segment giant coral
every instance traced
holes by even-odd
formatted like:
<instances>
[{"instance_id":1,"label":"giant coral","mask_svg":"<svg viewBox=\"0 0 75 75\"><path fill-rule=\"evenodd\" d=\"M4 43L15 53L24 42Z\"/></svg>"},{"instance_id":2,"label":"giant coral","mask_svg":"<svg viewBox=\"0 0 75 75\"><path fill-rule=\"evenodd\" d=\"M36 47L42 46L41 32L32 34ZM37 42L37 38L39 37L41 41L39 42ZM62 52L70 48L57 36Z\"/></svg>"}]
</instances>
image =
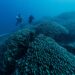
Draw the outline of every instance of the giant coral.
<instances>
[{"instance_id":1,"label":"giant coral","mask_svg":"<svg viewBox=\"0 0 75 75\"><path fill-rule=\"evenodd\" d=\"M3 75L32 75L60 75L60 74L63 75L63 74L66 75L70 75L75 74L75 57L64 48L59 45L55 40L57 40L54 38L61 38L59 37L61 34L66 35L68 34L68 32L66 28L61 26L56 23L49 21L51 22L44 22L40 24L36 24L36 26L30 28L30 27L19 30L16 32L10 35L10 37L5 41L4 48L5 52L4 53L3 63L2 70L0 70L0 73Z\"/></svg>"},{"instance_id":2,"label":"giant coral","mask_svg":"<svg viewBox=\"0 0 75 75\"><path fill-rule=\"evenodd\" d=\"M20 73L20 74L27 75L51 75L49 74L54 75L54 74L57 75L61 75L59 74L64 75L70 75L75 74L75 63L73 55L72 55L68 52L67 51L67 50L60 46L52 39L48 37L41 35L39 35L39 36L35 38L35 39L30 45L29 49L27 51L27 56L24 58L18 61L19 63L19 69L18 69Z\"/></svg>"},{"instance_id":3,"label":"giant coral","mask_svg":"<svg viewBox=\"0 0 75 75\"><path fill-rule=\"evenodd\" d=\"M43 21L44 20L35 22L34 26L35 25L36 25L35 28L37 34L41 33L45 35L53 38L57 40L58 38L60 41L65 40L67 36L69 33L69 31L63 26L53 21L49 20L45 20ZM59 38L60 38L61 39L59 39Z\"/></svg>"}]
</instances>

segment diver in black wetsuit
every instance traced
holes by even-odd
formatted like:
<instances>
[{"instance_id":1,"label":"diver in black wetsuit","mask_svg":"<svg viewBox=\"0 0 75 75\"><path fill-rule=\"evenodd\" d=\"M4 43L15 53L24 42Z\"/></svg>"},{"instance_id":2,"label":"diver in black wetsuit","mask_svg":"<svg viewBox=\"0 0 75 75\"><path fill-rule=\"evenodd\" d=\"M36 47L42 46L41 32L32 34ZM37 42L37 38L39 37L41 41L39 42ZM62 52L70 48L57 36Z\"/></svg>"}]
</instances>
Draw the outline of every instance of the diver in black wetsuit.
<instances>
[{"instance_id":1,"label":"diver in black wetsuit","mask_svg":"<svg viewBox=\"0 0 75 75\"><path fill-rule=\"evenodd\" d=\"M19 25L21 25L23 23L23 19L21 15L22 14L18 14L16 17L16 26Z\"/></svg>"},{"instance_id":2,"label":"diver in black wetsuit","mask_svg":"<svg viewBox=\"0 0 75 75\"><path fill-rule=\"evenodd\" d=\"M30 25L33 21L34 17L31 15L30 14L28 21L28 22Z\"/></svg>"}]
</instances>

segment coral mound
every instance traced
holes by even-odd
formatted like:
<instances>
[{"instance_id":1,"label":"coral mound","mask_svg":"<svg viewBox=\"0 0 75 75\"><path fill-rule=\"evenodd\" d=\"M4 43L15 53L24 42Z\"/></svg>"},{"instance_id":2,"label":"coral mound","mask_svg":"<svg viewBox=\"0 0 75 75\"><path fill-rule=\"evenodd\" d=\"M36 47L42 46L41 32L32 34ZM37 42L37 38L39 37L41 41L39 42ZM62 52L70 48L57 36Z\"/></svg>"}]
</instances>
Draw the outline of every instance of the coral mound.
<instances>
[{"instance_id":1,"label":"coral mound","mask_svg":"<svg viewBox=\"0 0 75 75\"><path fill-rule=\"evenodd\" d=\"M44 22L37 23L33 28L33 26L19 30L16 32L10 35L10 36L5 42L3 46L4 48L4 56L2 62L3 62L1 67L0 65L0 71L1 75L70 75L75 74L75 57L65 49L66 47L64 48L57 43L56 41L57 37L59 39L61 39L60 36L63 37L68 34L68 30L64 27L60 25L55 22L48 21L44 21Z\"/></svg>"},{"instance_id":2,"label":"coral mound","mask_svg":"<svg viewBox=\"0 0 75 75\"><path fill-rule=\"evenodd\" d=\"M41 35L39 35L39 36L35 38L35 39L30 45L29 49L27 51L27 55L24 59L20 60L19 61L19 70L21 74L23 73L25 75L51 75L49 74L54 75L54 74L57 75L61 75L59 74L63 75L61 74L68 75L75 74L75 63L74 59L75 59L70 53L65 50L67 49L65 49L60 46L52 39L48 37Z\"/></svg>"},{"instance_id":3,"label":"coral mound","mask_svg":"<svg viewBox=\"0 0 75 75\"><path fill-rule=\"evenodd\" d=\"M23 74L23 75L50 75L51 74L53 75L54 74L60 75L60 74L74 74L75 73L75 61L74 60L75 59L74 56L68 52L68 53L66 49L57 44L52 38L45 36L43 34L41 34L35 37L34 40L32 42L29 42L29 44L25 54L23 57L21 57L18 59L17 58L16 59L14 57L15 56L15 53L20 54L18 52L19 49L18 48L16 52L13 53L13 49L10 50L10 51L9 50L6 51L5 56L6 59L5 59L5 63L9 63L9 65L8 64L6 66L8 70L7 70L7 72L4 72L7 73L8 75L10 75L9 71L11 72L12 70L14 73L13 75L15 75L17 70L17 74L20 74L21 75ZM18 67L16 67L14 65L17 64ZM16 71L13 71L13 69L16 70ZM18 42L21 43L21 41ZM8 66L10 66L8 69ZM11 67L12 69L9 68ZM11 54L12 56L10 56ZM16 57L18 57L17 55ZM13 53L13 56L12 53ZM23 45L25 45L23 44ZM10 52L10 51L12 51ZM8 59L10 59L8 60ZM8 46L9 47L9 46ZM25 48L24 48L25 49ZM15 69L16 68L16 69Z\"/></svg>"},{"instance_id":4,"label":"coral mound","mask_svg":"<svg viewBox=\"0 0 75 75\"><path fill-rule=\"evenodd\" d=\"M41 33L47 36L52 37L52 38L57 40L58 38L60 41L61 41L67 38L65 38L69 33L69 31L63 26L53 21L47 20L43 20L45 21L40 21L39 23L39 21L36 23L34 24L36 24L35 29L37 34ZM60 38L61 39L59 39L59 38Z\"/></svg>"}]
</instances>

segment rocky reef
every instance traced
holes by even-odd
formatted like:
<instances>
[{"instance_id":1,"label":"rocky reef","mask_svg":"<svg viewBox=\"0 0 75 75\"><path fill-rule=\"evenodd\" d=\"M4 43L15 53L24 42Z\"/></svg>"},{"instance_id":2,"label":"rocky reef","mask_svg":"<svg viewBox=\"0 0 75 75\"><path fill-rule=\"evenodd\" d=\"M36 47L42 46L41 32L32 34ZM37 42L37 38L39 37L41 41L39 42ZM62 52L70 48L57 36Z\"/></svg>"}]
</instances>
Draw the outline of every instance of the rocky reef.
<instances>
[{"instance_id":1,"label":"rocky reef","mask_svg":"<svg viewBox=\"0 0 75 75\"><path fill-rule=\"evenodd\" d=\"M39 34L43 34L47 36L51 37L57 41L58 41L62 42L66 40L66 37L70 36L69 35L69 30L63 26L55 22L48 19L44 19L44 20L39 21L36 23L34 25L36 24L35 29L36 33ZM68 38L67 37L67 39L68 39Z\"/></svg>"},{"instance_id":2,"label":"rocky reef","mask_svg":"<svg viewBox=\"0 0 75 75\"><path fill-rule=\"evenodd\" d=\"M53 18L53 20L60 24L64 26L69 30L70 34L70 35L72 38L71 39L74 39L75 37L75 11L71 11L73 12L65 12ZM74 41L75 40L73 40L73 41Z\"/></svg>"},{"instance_id":3,"label":"rocky reef","mask_svg":"<svg viewBox=\"0 0 75 75\"><path fill-rule=\"evenodd\" d=\"M43 35L40 35L36 37L34 41L30 44L30 47L27 52L27 57L23 58L23 59L18 61L20 62L19 65L19 69L21 70L19 70L21 74L23 73L25 75L48 75L53 74L51 75L56 74L58 75L67 74L65 75L69 74L73 74L75 73L74 70L75 72L75 67L74 63L75 63L73 60L75 59L68 51L67 53L67 50L60 46L51 38L47 37Z\"/></svg>"},{"instance_id":4,"label":"rocky reef","mask_svg":"<svg viewBox=\"0 0 75 75\"><path fill-rule=\"evenodd\" d=\"M0 74L3 75L71 75L75 74L75 56L71 53L69 52L67 46L69 44L63 44L68 40L64 37L69 36L69 32L68 29L61 25L53 21L49 20L45 20L43 21L39 21L35 22L30 28L29 26L12 33L13 34L10 34L7 38L0 46L0 51L3 51L2 55L0 52L1 59L0 60L1 60L0 67ZM70 43L69 48L71 45Z\"/></svg>"}]
</instances>

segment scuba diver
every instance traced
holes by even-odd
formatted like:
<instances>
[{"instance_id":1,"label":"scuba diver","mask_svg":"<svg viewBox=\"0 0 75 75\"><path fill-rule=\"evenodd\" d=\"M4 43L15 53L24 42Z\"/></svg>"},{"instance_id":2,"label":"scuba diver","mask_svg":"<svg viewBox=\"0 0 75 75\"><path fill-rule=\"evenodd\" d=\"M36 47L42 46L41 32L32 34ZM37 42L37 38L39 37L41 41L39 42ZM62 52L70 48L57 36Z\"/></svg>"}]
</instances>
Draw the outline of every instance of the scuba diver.
<instances>
[{"instance_id":1,"label":"scuba diver","mask_svg":"<svg viewBox=\"0 0 75 75\"><path fill-rule=\"evenodd\" d=\"M33 21L34 17L31 15L30 14L28 21L28 22L30 25Z\"/></svg>"},{"instance_id":2,"label":"scuba diver","mask_svg":"<svg viewBox=\"0 0 75 75\"><path fill-rule=\"evenodd\" d=\"M23 19L21 15L22 14L18 14L16 17L16 26L19 25L21 25L23 23Z\"/></svg>"}]
</instances>

